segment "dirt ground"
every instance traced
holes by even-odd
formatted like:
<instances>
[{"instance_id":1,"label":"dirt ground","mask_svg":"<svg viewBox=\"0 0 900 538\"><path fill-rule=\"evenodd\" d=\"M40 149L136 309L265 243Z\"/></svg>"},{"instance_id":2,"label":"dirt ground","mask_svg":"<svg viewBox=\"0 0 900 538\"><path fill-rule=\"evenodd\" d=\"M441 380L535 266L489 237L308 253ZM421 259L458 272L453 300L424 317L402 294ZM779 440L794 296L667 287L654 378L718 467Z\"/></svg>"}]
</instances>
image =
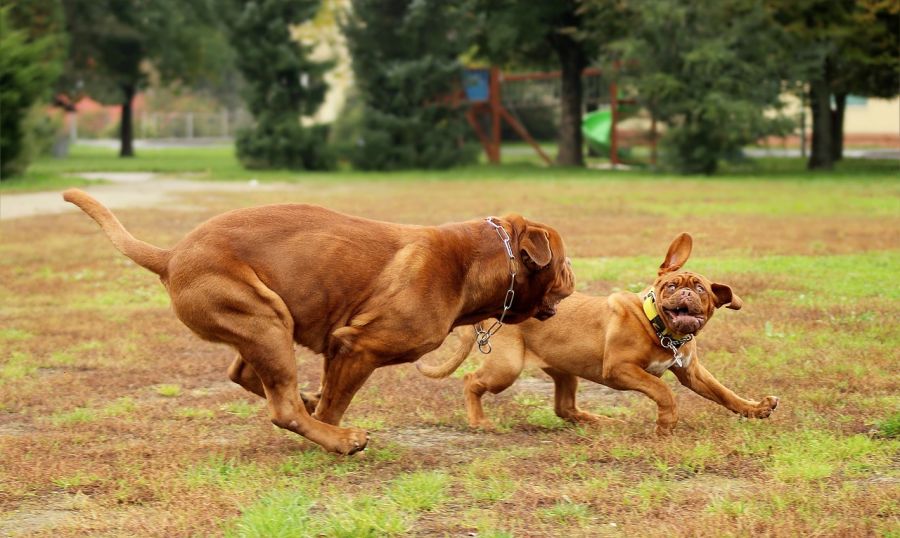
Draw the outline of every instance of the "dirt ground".
<instances>
[{"instance_id":1,"label":"dirt ground","mask_svg":"<svg viewBox=\"0 0 900 538\"><path fill-rule=\"evenodd\" d=\"M274 491L309 496L311 506L285 536L663 536L896 536L900 525L900 453L897 442L878 428L898 410L897 260L900 249L900 186L895 183L823 184L708 181L513 181L303 182L293 185L183 184L153 180L91 188L135 235L159 246L169 246L204 219L234 207L287 201L313 203L376 219L432 224L516 211L554 225L563 235L579 269L579 289L601 294L650 282L668 243L681 230L694 234L696 269L723 267L713 278L727 282L746 299L744 311L719 313L699 340L703 361L722 381L747 398L780 395L783 406L767 421L742 420L680 387L666 374L678 397L681 421L674 437L659 440L652 434L656 407L643 396L583 383L578 397L586 409L623 419L625 424L600 428L570 426L552 416L552 384L542 373L530 372L508 391L486 399L486 410L499 426L495 432L470 431L465 425L460 379L427 380L410 364L379 370L354 399L345 421L371 431L370 449L354 458L335 457L269 423L262 401L226 380L232 350L200 341L175 319L159 281L117 253L90 219L76 212L59 213L58 193L3 196L0 269L0 536L118 536L277 535L255 524ZM395 495L404 479L424 473L443 484L433 506L411 508ZM301 384L318 385L319 357L297 349ZM397 512L398 527L376 518Z\"/></svg>"}]
</instances>

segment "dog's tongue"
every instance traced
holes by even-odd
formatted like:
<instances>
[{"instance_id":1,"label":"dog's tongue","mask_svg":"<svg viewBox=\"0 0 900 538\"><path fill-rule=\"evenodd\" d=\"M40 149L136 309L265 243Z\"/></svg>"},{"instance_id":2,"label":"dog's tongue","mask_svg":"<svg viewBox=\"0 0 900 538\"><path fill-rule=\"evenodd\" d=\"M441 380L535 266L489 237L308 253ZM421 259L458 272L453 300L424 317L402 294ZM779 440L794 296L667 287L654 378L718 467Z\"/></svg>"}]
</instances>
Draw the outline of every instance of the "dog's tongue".
<instances>
[{"instance_id":1,"label":"dog's tongue","mask_svg":"<svg viewBox=\"0 0 900 538\"><path fill-rule=\"evenodd\" d=\"M688 313L683 313L669 312L670 316L670 328L680 334L693 334L701 328L701 321L695 316Z\"/></svg>"}]
</instances>

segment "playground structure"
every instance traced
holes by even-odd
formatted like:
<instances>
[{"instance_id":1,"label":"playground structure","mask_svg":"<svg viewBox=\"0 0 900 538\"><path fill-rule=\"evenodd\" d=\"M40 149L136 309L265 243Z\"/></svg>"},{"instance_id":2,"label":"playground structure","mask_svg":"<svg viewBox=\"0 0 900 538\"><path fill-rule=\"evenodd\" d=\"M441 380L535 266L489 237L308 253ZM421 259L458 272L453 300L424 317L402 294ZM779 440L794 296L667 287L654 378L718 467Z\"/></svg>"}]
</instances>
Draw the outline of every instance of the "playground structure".
<instances>
[{"instance_id":1,"label":"playground structure","mask_svg":"<svg viewBox=\"0 0 900 538\"><path fill-rule=\"evenodd\" d=\"M464 100L469 106L465 116L479 140L490 163L499 163L501 159L501 123L505 122L525 141L530 145L546 164L552 164L552 160L533 138L514 112L518 108L536 106L547 107L558 106L560 72L503 73L498 67L466 69L463 76ZM622 121L628 109L637 110L637 100L621 98L614 76L605 87L601 69L589 68L582 72L583 102L587 107L596 109L584 115L581 129L589 147L600 154L608 154L612 167L624 163L622 148L626 145L632 146L645 145L650 147L649 161L655 165L656 155L657 130L655 119L650 119L649 132L622 129ZM608 102L608 107L599 108Z\"/></svg>"}]
</instances>

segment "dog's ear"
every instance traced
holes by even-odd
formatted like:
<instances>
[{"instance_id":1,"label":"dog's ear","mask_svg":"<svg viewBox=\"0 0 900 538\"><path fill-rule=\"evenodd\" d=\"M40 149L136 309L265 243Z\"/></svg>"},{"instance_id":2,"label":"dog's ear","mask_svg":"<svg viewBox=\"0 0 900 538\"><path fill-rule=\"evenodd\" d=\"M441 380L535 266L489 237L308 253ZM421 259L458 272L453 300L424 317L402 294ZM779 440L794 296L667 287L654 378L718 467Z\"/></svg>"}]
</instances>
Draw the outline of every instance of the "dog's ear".
<instances>
[{"instance_id":1,"label":"dog's ear","mask_svg":"<svg viewBox=\"0 0 900 538\"><path fill-rule=\"evenodd\" d=\"M691 254L692 246L692 237L687 233L682 233L674 239L669 248L664 261L659 268L658 275L662 275L666 273L678 271L686 262Z\"/></svg>"},{"instance_id":2,"label":"dog's ear","mask_svg":"<svg viewBox=\"0 0 900 538\"><path fill-rule=\"evenodd\" d=\"M547 266L550 262L552 258L552 254L550 246L549 235L546 231L533 227L528 227L521 237L520 244L520 255L523 262L530 270L538 270Z\"/></svg>"},{"instance_id":3,"label":"dog's ear","mask_svg":"<svg viewBox=\"0 0 900 538\"><path fill-rule=\"evenodd\" d=\"M740 310L743 303L742 299L736 294L732 290L729 286L717 283L712 283L711 286L712 291L715 298L715 307L719 308L727 305L727 308L734 310Z\"/></svg>"}]
</instances>

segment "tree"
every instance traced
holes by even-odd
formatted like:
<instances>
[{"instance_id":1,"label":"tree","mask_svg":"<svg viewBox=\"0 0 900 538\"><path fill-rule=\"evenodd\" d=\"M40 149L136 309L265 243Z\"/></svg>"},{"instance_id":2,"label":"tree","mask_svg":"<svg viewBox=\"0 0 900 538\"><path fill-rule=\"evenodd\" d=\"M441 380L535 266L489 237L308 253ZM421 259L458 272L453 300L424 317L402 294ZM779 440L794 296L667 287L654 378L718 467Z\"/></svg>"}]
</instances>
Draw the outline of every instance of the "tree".
<instances>
[{"instance_id":1,"label":"tree","mask_svg":"<svg viewBox=\"0 0 900 538\"><path fill-rule=\"evenodd\" d=\"M342 27L349 46L358 93L363 103L358 143L352 154L353 165L363 169L444 168L475 160L475 151L461 142L468 131L461 108L452 106L447 99L458 89L462 68L458 58L469 45L467 28L472 22L463 9L463 0L353 0L351 11Z\"/></svg>"},{"instance_id":2,"label":"tree","mask_svg":"<svg viewBox=\"0 0 900 538\"><path fill-rule=\"evenodd\" d=\"M795 77L807 91L812 117L812 149L808 163L808 169L831 169L835 161L842 157L843 141L843 118L847 95L851 93L868 96L891 97L900 94L900 5L889 0L768 0L768 4L775 14L776 19L791 37L790 47L798 61L798 68Z\"/></svg>"},{"instance_id":3,"label":"tree","mask_svg":"<svg viewBox=\"0 0 900 538\"><path fill-rule=\"evenodd\" d=\"M883 0L857 0L849 19L850 31L845 32L837 50L832 88L834 105L832 113L832 158L836 161L843 158L844 116L848 94L871 97L891 98L900 95L900 3Z\"/></svg>"},{"instance_id":4,"label":"tree","mask_svg":"<svg viewBox=\"0 0 900 538\"><path fill-rule=\"evenodd\" d=\"M200 37L211 30L216 19L212 5L205 0L156 0L149 2L142 0L63 0L66 16L66 27L71 43L63 88L70 94L90 93L93 98L106 102L119 102L122 109L120 131L120 157L134 156L132 104L134 96L147 82L146 64L150 63L164 81L189 80L201 72L208 50L202 46L208 42Z\"/></svg>"},{"instance_id":5,"label":"tree","mask_svg":"<svg viewBox=\"0 0 900 538\"><path fill-rule=\"evenodd\" d=\"M226 18L230 36L237 58L237 65L246 82L245 100L256 121L256 126L239 132L237 140L238 159L248 168L325 169L333 167L334 161L326 146L327 126L302 127L299 117L313 114L323 102L327 86L323 77L331 65L326 62L316 62L309 58L311 48L291 38L290 28L312 18L319 7L319 0L260 0L247 2L235 0Z\"/></svg>"},{"instance_id":6,"label":"tree","mask_svg":"<svg viewBox=\"0 0 900 538\"><path fill-rule=\"evenodd\" d=\"M28 145L28 133L23 122L30 108L42 98L47 97L60 71L60 67L57 53L60 45L60 39L53 24L53 18L59 14L59 5L52 2L38 4L31 2L24 2L15 6L7 5L5 1L0 9L0 112L0 178L7 178L22 173L27 167L31 157ZM44 13L48 18L33 19L34 26L15 28L11 21L17 19L23 24L30 19L22 13Z\"/></svg>"},{"instance_id":7,"label":"tree","mask_svg":"<svg viewBox=\"0 0 900 538\"><path fill-rule=\"evenodd\" d=\"M767 117L766 110L779 107L783 75L783 35L761 5L753 0L698 0L690 3L677 0L641 0L631 3L637 15L627 38L619 45L624 55L623 61L631 70L627 76L642 103L667 127L662 140L662 157L664 162L684 173L715 173L720 160L739 156L743 146L784 127L784 119Z\"/></svg>"},{"instance_id":8,"label":"tree","mask_svg":"<svg viewBox=\"0 0 900 538\"><path fill-rule=\"evenodd\" d=\"M478 18L477 31L477 56L496 64L508 65L513 64L546 68L554 67L561 70L560 120L556 163L565 166L584 166L583 141L581 129L583 95L581 73L600 50L600 43L611 41L614 36L585 31L584 12L578 0L539 1L525 0L472 0L472 8ZM602 19L598 17L594 21L615 22L614 18ZM610 2L600 1L593 4L605 4Z\"/></svg>"}]
</instances>

